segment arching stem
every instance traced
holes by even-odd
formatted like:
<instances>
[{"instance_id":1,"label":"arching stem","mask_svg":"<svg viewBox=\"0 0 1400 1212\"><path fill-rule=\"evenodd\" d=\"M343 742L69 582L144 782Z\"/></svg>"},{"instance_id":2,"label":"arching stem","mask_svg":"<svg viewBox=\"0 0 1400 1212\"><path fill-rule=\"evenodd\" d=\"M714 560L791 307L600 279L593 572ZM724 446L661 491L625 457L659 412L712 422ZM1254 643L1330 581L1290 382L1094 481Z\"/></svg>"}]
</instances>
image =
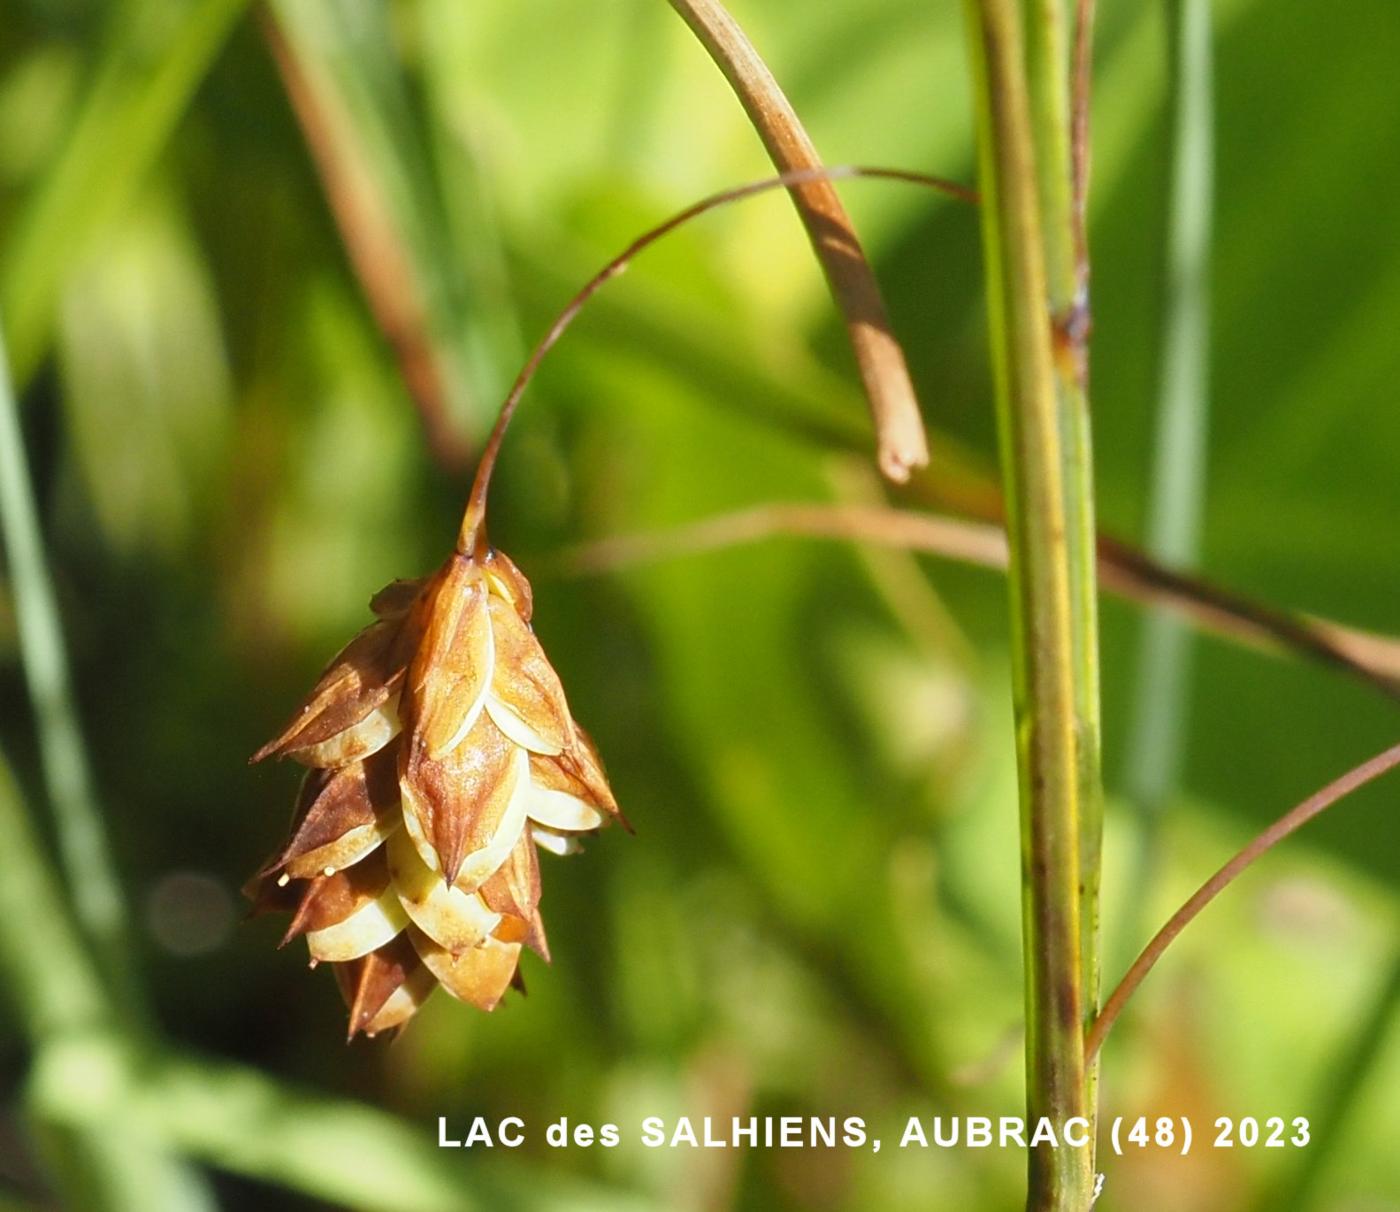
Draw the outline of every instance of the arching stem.
<instances>
[{"instance_id":1,"label":"arching stem","mask_svg":"<svg viewBox=\"0 0 1400 1212\"><path fill-rule=\"evenodd\" d=\"M903 169L847 165L787 172L712 194L682 210L637 238L600 270L569 301L531 353L509 391L482 454L465 510L455 550L462 556L481 558L489 548L485 519L490 484L504 435L527 387L545 356L555 345L591 297L607 282L622 273L637 254L689 221L716 208L761 193L819 180L870 178L900 181L923 186L965 202L977 202L975 190L938 177Z\"/></svg>"},{"instance_id":2,"label":"arching stem","mask_svg":"<svg viewBox=\"0 0 1400 1212\"><path fill-rule=\"evenodd\" d=\"M1275 821L1218 870L1179 908L1142 951L1107 1000L1086 1034L1085 1051L1087 1057L1095 1058L1105 1037L1129 999L1170 945L1192 920L1254 861L1334 804L1354 791L1400 765L1400 743L1369 759L1328 784Z\"/></svg>"}]
</instances>

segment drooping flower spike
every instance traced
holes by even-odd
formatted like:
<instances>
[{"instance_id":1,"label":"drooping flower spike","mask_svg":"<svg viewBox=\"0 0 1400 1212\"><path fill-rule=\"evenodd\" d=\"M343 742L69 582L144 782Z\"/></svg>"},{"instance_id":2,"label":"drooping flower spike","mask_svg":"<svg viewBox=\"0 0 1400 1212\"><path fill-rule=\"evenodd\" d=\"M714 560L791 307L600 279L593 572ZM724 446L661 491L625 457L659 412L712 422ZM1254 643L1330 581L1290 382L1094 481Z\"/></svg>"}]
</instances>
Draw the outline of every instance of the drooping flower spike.
<instances>
[{"instance_id":1,"label":"drooping flower spike","mask_svg":"<svg viewBox=\"0 0 1400 1212\"><path fill-rule=\"evenodd\" d=\"M394 581L370 602L377 618L332 661L290 723L252 759L284 755L308 766L287 844L254 878L250 893L259 907L293 911L285 942L304 934L314 963L332 963L350 1010L350 1034L374 1033L404 1023L439 984L461 1000L490 1011L518 976L519 953L527 945L547 960L537 848L565 855L619 812L595 748L573 718L560 683L530 627L532 599L529 583L507 557L488 548L480 556L455 552L441 569L421 581Z\"/></svg>"},{"instance_id":2,"label":"drooping flower spike","mask_svg":"<svg viewBox=\"0 0 1400 1212\"><path fill-rule=\"evenodd\" d=\"M622 819L592 741L574 721L557 678L531 631L532 591L521 572L486 540L487 495L504 434L537 367L596 291L625 270L634 256L678 227L716 207L777 188L845 177L876 177L917 183L968 201L976 194L952 182L907 170L848 166L792 171L710 195L650 229L605 265L569 302L535 347L504 402L477 468L454 553L441 569L423 580L394 582L371 600L375 621L332 661L290 724L252 759L288 755L308 767L287 846L249 883L255 906L294 913L285 941L305 933L314 962L333 963L350 1011L350 1033L373 1033L405 1022L439 983L460 999L490 1010L517 978L520 948L528 945L547 959L536 848L567 854L610 818Z\"/></svg>"}]
</instances>

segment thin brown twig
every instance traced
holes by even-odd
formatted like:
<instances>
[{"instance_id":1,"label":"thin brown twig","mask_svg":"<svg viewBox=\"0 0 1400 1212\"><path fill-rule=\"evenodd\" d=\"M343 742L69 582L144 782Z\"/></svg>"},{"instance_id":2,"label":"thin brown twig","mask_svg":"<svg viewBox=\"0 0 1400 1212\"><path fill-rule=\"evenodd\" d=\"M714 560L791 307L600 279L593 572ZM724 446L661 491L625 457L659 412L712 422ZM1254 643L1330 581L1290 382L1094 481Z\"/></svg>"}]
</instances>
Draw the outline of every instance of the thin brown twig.
<instances>
[{"instance_id":1,"label":"thin brown twig","mask_svg":"<svg viewBox=\"0 0 1400 1212\"><path fill-rule=\"evenodd\" d=\"M807 537L868 542L924 552L975 565L1004 570L1008 559L1004 532L994 525L871 505L776 502L718 515L662 532L611 537L567 549L556 558L556 567L571 575L596 575L636 564L712 551L775 537Z\"/></svg>"},{"instance_id":2,"label":"thin brown twig","mask_svg":"<svg viewBox=\"0 0 1400 1212\"><path fill-rule=\"evenodd\" d=\"M373 317L399 364L401 376L419 413L432 457L447 472L462 472L471 453L464 435L452 421L447 377L441 358L430 337L431 327L408 254L394 226L381 193L354 143L348 119L314 64L307 62L284 32L270 6L259 10L262 32L307 145L347 255Z\"/></svg>"},{"instance_id":3,"label":"thin brown twig","mask_svg":"<svg viewBox=\"0 0 1400 1212\"><path fill-rule=\"evenodd\" d=\"M900 344L894 336L879 287L847 212L827 178L815 177L790 192L841 311L864 385L875 426L879 467L891 481L906 482L912 470L928 465L929 451L918 404ZM821 168L822 161L790 102L742 29L718 0L669 0L727 78L778 171Z\"/></svg>"},{"instance_id":4,"label":"thin brown twig","mask_svg":"<svg viewBox=\"0 0 1400 1212\"><path fill-rule=\"evenodd\" d=\"M638 237L594 275L566 305L532 351L509 391L481 455L459 532L457 551L464 555L483 554L487 545L485 519L490 483L505 434L526 388L543 360L589 300L605 284L622 273L636 255L687 222L722 205L771 190L818 180L861 178L897 180L921 185L962 201L977 202L974 190L945 179L904 169L864 166L836 166L788 172L721 191L695 202Z\"/></svg>"},{"instance_id":5,"label":"thin brown twig","mask_svg":"<svg viewBox=\"0 0 1400 1212\"><path fill-rule=\"evenodd\" d=\"M1400 765L1400 744L1396 744L1342 775L1289 811L1256 837L1207 880L1172 916L1147 945L1107 1000L1086 1035L1086 1056L1093 1057L1129 999L1172 942L1216 896L1259 857L1350 793Z\"/></svg>"},{"instance_id":6,"label":"thin brown twig","mask_svg":"<svg viewBox=\"0 0 1400 1212\"><path fill-rule=\"evenodd\" d=\"M776 537L806 537L868 542L907 549L1002 571L1008 566L1005 534L998 524L880 506L777 502L719 515L664 532L607 538L568 549L553 560L556 570L571 575L598 574L641 563L710 551ZM1393 698L1400 698L1400 640L1365 632L1325 619L1286 612L1220 588L1201 579L1166 568L1111 540L1099 539L1099 576L1103 587L1122 597L1177 610L1202 628L1234 641L1267 650L1302 654L1356 676Z\"/></svg>"}]
</instances>

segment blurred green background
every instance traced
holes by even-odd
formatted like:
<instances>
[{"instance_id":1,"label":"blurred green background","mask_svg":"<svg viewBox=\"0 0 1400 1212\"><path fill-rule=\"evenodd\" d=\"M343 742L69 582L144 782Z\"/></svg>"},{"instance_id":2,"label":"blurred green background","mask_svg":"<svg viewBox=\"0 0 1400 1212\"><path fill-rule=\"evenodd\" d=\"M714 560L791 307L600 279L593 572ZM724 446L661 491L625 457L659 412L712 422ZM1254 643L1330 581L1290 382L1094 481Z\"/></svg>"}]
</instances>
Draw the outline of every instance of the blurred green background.
<instances>
[{"instance_id":1,"label":"blurred green background","mask_svg":"<svg viewBox=\"0 0 1400 1212\"><path fill-rule=\"evenodd\" d=\"M282 836L296 779L290 768L246 766L389 579L428 570L451 543L471 458L527 348L577 286L632 236L698 196L770 171L737 102L683 24L661 3L290 0L255 9L231 0L7 0L0 28L0 310L88 748L136 932L127 966L184 1069L150 1073L92 1115L135 1160L174 1141L200 1170L151 1169L148 1208L993 1209L1019 1203L1024 1161L1016 1152L893 1150L907 1115L1014 1114L1021 1108L1019 902L1004 582L995 574L831 542L787 538L583 577L563 575L558 553L585 540L665 528L762 501L875 499L863 405L839 323L788 201L774 194L724 210L669 238L591 305L530 389L495 482L492 536L535 581L537 628L638 832L611 831L543 872L553 967L525 960L530 993L486 1017L438 995L398 1041L346 1045L335 982L276 945L276 922L241 923L240 883ZM1330 6L1215 3L1217 186L1208 465L1199 569L1238 590L1382 631L1400 631L1400 336L1399 26L1391 0ZM1184 937L1143 989L1105 1051L1104 1115L1313 1116L1315 1148L1104 1158L1104 1209L1400 1209L1400 1057L1396 786L1385 784L1346 803L1249 874ZM1327 670L1202 641L1181 727L1184 758L1141 877L1142 818L1127 797L1140 613L1110 601L1103 615L1108 827L1104 907L1109 981L1182 897L1265 821L1395 737L1395 705ZM1164 276L1167 36L1162 7L1103 0L1095 96L1093 392L1102 526L1135 541L1148 502ZM961 7L954 2L744 0L734 6L828 158L973 177ZM899 184L841 186L882 282L936 438L986 474L995 455L975 214ZM22 1106L34 1056L16 1020L0 1018L0 1208L78 1207L64 1133ZM636 1127L644 1115L863 1115L885 1151L644 1150ZM390 297L411 299L442 409L425 426L328 205L326 184L371 234ZM52 835L10 593L0 594L0 741L45 840ZM531 1140L519 1151L437 1152L435 1117L524 1116ZM54 1106L98 1104L104 1062L78 1051L43 1070ZM557 1118L622 1126L622 1148L549 1150L542 1127ZM319 140L323 177L287 93L290 79Z\"/></svg>"}]
</instances>

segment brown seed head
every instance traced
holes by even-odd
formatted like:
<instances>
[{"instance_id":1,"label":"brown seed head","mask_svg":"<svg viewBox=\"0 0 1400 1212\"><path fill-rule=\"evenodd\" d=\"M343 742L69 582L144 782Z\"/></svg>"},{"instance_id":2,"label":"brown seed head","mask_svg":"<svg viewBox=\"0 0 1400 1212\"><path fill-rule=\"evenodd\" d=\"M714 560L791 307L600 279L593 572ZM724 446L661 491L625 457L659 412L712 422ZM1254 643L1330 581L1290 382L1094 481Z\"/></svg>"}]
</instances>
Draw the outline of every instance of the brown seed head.
<instances>
[{"instance_id":1,"label":"brown seed head","mask_svg":"<svg viewBox=\"0 0 1400 1212\"><path fill-rule=\"evenodd\" d=\"M580 837L621 816L591 740L573 720L560 683L529 626L534 603L529 583L507 556L491 550L480 560L457 554L426 579L393 581L370 601L377 619L334 658L291 722L252 759L286 755L308 766L288 841L248 887L256 908L293 908L287 939L305 934L313 960L332 963L350 1010L350 1034L373 1033L405 1023L439 983L454 996L489 1011L518 978L518 956L523 945L549 959L542 918L537 847L569 854Z\"/></svg>"}]
</instances>

